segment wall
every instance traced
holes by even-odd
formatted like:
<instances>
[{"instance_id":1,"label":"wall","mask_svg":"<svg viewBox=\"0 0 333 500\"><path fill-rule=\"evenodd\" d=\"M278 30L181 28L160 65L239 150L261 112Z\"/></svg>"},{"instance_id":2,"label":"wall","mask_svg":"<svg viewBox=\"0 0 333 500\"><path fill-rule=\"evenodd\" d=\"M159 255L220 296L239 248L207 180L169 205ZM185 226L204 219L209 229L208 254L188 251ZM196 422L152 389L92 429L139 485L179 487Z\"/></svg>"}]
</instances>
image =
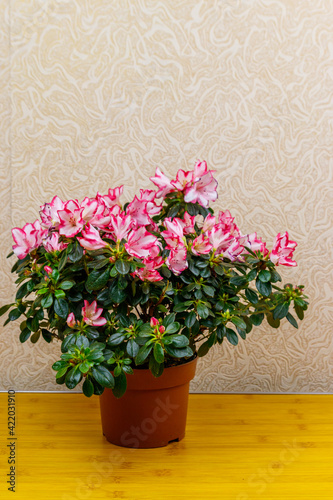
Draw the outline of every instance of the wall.
<instances>
[{"instance_id":1,"label":"wall","mask_svg":"<svg viewBox=\"0 0 333 500\"><path fill-rule=\"evenodd\" d=\"M179 168L191 168L197 158L206 159L210 168L216 169L219 187L218 209L230 209L243 232L257 231L270 245L277 232L287 230L299 244L296 254L297 269L283 269L283 277L305 286L312 305L298 331L285 323L278 332L267 325L261 326L236 348L225 344L200 361L198 374L192 385L193 392L332 392L333 320L332 226L333 32L333 4L327 0L206 0L118 0L3 0L0 7L1 37L0 149L1 159L1 304L8 302L14 291L9 263L4 257L11 250L10 228L35 220L40 205L57 194L62 198L91 196L121 184L126 186L124 200L129 200L138 189L150 187L149 178L158 164L170 177ZM0 388L23 390L65 390L55 384L51 364L59 351L59 345L18 343L18 326L13 324L1 331Z\"/></svg>"}]
</instances>

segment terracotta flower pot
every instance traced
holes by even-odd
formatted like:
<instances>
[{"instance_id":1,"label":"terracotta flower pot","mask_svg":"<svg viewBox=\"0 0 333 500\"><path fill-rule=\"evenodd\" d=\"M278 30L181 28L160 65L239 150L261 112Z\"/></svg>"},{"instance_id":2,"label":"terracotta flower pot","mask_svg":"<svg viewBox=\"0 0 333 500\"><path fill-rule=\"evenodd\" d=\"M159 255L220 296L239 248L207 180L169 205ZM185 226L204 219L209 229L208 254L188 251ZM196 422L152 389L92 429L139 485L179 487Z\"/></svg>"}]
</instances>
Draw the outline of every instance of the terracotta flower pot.
<instances>
[{"instance_id":1,"label":"terracotta flower pot","mask_svg":"<svg viewBox=\"0 0 333 500\"><path fill-rule=\"evenodd\" d=\"M103 433L108 441L119 446L131 448L152 448L165 446L172 441L180 441L185 435L189 388L189 382L194 378L197 358L187 363L165 369L161 377L155 378L148 369L134 369L134 374L127 377L128 385L125 395L119 399L115 398L111 389L105 389L100 398L100 404Z\"/></svg>"}]
</instances>

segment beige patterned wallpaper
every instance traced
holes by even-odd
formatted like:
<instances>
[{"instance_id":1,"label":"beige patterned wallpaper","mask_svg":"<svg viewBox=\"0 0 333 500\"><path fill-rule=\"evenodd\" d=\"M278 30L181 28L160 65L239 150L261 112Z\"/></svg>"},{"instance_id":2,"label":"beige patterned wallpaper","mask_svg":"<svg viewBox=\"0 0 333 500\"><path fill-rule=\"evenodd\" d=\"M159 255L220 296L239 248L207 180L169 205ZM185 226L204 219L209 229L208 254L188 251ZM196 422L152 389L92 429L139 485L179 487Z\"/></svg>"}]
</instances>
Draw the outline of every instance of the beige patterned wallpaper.
<instances>
[{"instance_id":1,"label":"beige patterned wallpaper","mask_svg":"<svg viewBox=\"0 0 333 500\"><path fill-rule=\"evenodd\" d=\"M11 246L10 228L35 220L39 206L57 194L62 198L91 196L120 184L125 184L127 201L139 188L147 188L156 164L170 176L179 168L191 168L197 158L206 159L210 167L217 170L219 197L216 207L230 210L243 231L257 231L269 244L277 232L287 230L299 244L296 254L297 269L283 269L283 277L305 285L312 305L298 331L285 323L278 332L266 324L253 331L248 340L235 347L225 344L200 361L191 390L205 392L333 392L333 346L333 236L332 232L333 198L333 1L327 0L1 0L0 5L0 85L1 267L1 305L9 300L14 288L5 257ZM1 330L0 390L65 390L55 384L51 363L57 356L59 345L18 343L18 325Z\"/></svg>"}]
</instances>

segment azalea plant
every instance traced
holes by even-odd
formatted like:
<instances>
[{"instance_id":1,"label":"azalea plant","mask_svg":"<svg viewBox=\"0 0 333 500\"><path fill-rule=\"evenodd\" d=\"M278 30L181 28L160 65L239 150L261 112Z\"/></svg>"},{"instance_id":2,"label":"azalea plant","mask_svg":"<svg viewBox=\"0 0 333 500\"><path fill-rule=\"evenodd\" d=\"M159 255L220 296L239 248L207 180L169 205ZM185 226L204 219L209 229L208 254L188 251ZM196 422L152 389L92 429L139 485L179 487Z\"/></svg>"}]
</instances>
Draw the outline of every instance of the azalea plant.
<instances>
[{"instance_id":1,"label":"azalea plant","mask_svg":"<svg viewBox=\"0 0 333 500\"><path fill-rule=\"evenodd\" d=\"M242 234L228 210L215 214L208 204L217 199L217 181L205 162L198 161L192 171L179 170L175 179L170 180L157 168L152 180L156 190L140 190L140 195L124 205L119 201L124 186L109 190L108 194L84 199L80 204L78 200L63 201L57 196L41 207L40 220L12 230L14 242L12 254L18 258L11 271L17 274L18 288L14 302L2 307L0 313L10 312L5 324L20 318L20 341L36 343L42 337L46 342L61 341L61 358L53 364L57 383L72 389L83 380L83 391L86 396L100 395L106 387L112 389L116 397L124 395L127 377L133 373L133 368L149 368L155 377L161 376L164 368L206 355L213 346L227 341L235 346L266 318L270 326L278 328L284 318L297 328L296 316L301 320L308 305L302 286L277 285L282 280L276 269L280 265L297 266L292 256L297 244L289 239L288 233L277 234L270 250L256 233Z\"/></svg>"}]
</instances>

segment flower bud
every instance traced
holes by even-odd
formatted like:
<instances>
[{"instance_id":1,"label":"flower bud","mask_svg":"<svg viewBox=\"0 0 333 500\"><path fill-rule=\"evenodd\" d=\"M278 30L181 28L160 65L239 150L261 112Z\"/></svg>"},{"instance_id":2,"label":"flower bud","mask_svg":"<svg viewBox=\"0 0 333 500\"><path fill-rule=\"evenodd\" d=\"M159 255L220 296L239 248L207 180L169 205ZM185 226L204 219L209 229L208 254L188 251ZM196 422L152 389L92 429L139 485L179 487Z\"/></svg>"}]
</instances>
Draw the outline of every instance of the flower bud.
<instances>
[{"instance_id":1,"label":"flower bud","mask_svg":"<svg viewBox=\"0 0 333 500\"><path fill-rule=\"evenodd\" d=\"M158 319L157 319L154 317L153 316L150 320L150 326L153 327L157 326L159 323Z\"/></svg>"},{"instance_id":2,"label":"flower bud","mask_svg":"<svg viewBox=\"0 0 333 500\"><path fill-rule=\"evenodd\" d=\"M166 332L165 331L165 328L162 324L159 328L159 332L162 333Z\"/></svg>"}]
</instances>

